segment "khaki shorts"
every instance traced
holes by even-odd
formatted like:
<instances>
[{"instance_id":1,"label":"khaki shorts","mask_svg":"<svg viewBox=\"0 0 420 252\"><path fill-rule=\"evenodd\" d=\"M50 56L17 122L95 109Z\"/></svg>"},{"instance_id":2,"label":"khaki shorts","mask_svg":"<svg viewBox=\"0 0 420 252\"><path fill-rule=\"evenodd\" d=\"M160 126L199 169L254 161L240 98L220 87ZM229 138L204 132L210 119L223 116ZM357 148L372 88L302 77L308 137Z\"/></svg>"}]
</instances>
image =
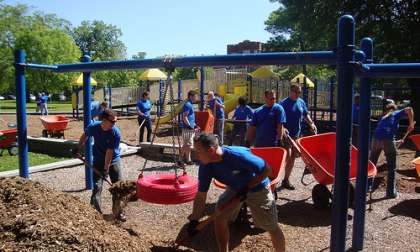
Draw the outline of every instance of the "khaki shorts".
<instances>
[{"instance_id":1,"label":"khaki shorts","mask_svg":"<svg viewBox=\"0 0 420 252\"><path fill-rule=\"evenodd\" d=\"M245 203L250 207L254 222L256 226L266 231L270 231L275 230L278 226L278 218L276 204L273 193L271 191L269 186L256 192L249 191L246 197ZM227 187L224 193L220 196L216 205L216 209L217 208L224 205L230 199L235 196L236 192ZM239 213L242 206L242 203L236 207L232 209L226 214L226 218L230 221L234 221L237 217Z\"/></svg>"},{"instance_id":2,"label":"khaki shorts","mask_svg":"<svg viewBox=\"0 0 420 252\"><path fill-rule=\"evenodd\" d=\"M193 140L195 135L195 131L190 129L182 129L182 132L183 146L188 146L192 148L193 148Z\"/></svg>"}]
</instances>

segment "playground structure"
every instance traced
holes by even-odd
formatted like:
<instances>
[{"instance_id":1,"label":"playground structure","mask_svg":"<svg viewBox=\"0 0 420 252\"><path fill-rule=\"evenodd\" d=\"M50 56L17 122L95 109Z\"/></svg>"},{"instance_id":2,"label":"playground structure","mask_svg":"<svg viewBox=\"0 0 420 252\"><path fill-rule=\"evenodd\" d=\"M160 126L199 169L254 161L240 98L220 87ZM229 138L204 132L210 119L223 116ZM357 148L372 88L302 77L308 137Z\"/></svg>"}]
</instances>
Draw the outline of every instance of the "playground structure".
<instances>
[{"instance_id":1,"label":"playground structure","mask_svg":"<svg viewBox=\"0 0 420 252\"><path fill-rule=\"evenodd\" d=\"M19 160L20 176L28 178L28 166L26 124L26 97L25 69L44 69L59 72L83 72L83 96L85 104L90 105L91 95L90 75L92 71L160 67L167 68L199 66L213 66L228 65L232 66L245 65L293 65L312 64L337 65L337 96L341 98L337 100L337 131L334 176L334 189L332 205L332 220L330 246L331 251L344 251L346 242L348 189L350 166L351 119L353 98L353 83L355 76L359 77L361 85L360 96L360 113L359 118L360 124L358 166L355 197L356 201L353 231L352 249L359 250L363 248L367 180L369 128L371 87L370 86L370 78L420 78L420 63L373 64L373 41L369 38L364 38L361 43L361 50L355 50L355 22L352 16L346 15L340 18L338 25L337 49L333 51L295 52L270 53L235 55L190 57L174 58L170 60L156 59L121 61L99 62L89 62L90 58L85 56L82 63L75 64L45 65L26 63L24 54L22 50L16 52L15 58L17 101L17 112L19 140ZM92 173L91 169L86 169L86 186L91 189ZM85 150L86 161L91 163L91 141L89 141ZM91 115L90 111L85 111L84 116L85 127L90 121ZM201 77L200 86L204 87L204 81ZM200 97L202 102L204 97Z\"/></svg>"}]
</instances>

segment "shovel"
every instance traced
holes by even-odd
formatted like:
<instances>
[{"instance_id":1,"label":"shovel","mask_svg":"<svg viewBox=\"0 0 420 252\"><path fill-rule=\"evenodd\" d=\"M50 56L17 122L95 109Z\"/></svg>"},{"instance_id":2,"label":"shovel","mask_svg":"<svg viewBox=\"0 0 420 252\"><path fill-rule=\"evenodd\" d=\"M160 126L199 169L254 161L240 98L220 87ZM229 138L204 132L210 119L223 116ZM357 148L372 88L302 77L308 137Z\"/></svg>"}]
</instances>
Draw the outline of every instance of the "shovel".
<instances>
[{"instance_id":1,"label":"shovel","mask_svg":"<svg viewBox=\"0 0 420 252\"><path fill-rule=\"evenodd\" d=\"M111 186L113 185L107 178L103 176L101 172L99 171L85 160L80 154L76 154L75 156L80 160L87 166L88 166L88 168L92 169L94 173L96 173L100 178L106 182Z\"/></svg>"}]
</instances>

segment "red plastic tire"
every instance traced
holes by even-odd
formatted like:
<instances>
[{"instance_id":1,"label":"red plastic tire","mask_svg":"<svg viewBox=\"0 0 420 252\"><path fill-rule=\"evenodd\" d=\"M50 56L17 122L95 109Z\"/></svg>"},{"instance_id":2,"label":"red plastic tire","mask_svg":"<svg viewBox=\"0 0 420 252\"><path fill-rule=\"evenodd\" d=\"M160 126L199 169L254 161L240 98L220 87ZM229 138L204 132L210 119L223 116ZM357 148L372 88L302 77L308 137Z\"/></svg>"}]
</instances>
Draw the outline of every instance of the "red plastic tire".
<instances>
[{"instance_id":1,"label":"red plastic tire","mask_svg":"<svg viewBox=\"0 0 420 252\"><path fill-rule=\"evenodd\" d=\"M137 198L145 201L150 203L163 204L179 204L188 202L193 201L198 190L198 180L190 177L186 174L178 177L178 182L175 178L175 174L171 173L172 174L158 174L147 176L140 176L138 179L136 188L137 190Z\"/></svg>"}]
</instances>

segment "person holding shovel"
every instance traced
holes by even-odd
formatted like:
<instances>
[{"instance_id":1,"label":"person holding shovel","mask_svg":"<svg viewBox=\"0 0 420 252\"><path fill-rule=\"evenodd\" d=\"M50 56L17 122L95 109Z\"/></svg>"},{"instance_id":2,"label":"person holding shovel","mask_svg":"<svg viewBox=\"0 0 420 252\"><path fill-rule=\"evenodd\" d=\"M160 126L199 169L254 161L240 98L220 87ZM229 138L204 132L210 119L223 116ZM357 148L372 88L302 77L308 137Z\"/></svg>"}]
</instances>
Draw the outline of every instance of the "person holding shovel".
<instances>
[{"instance_id":1,"label":"person holding shovel","mask_svg":"<svg viewBox=\"0 0 420 252\"><path fill-rule=\"evenodd\" d=\"M398 195L396 188L396 182L395 178L397 149L396 145L402 143L410 132L414 130L415 125L413 108L407 107L398 111L394 102L389 102L385 108L385 113L378 123L372 138L370 158L373 164L376 164L383 149L387 162L388 172L386 196L388 198L396 198ZM399 126L399 120L406 116L408 117L409 123L405 137L402 140L396 141L394 136L397 134Z\"/></svg>"},{"instance_id":2,"label":"person holding shovel","mask_svg":"<svg viewBox=\"0 0 420 252\"><path fill-rule=\"evenodd\" d=\"M152 124L150 110L151 112L152 105L150 101L150 92L147 91L142 94L142 98L137 102L136 107L137 112L138 116L139 132L139 143L143 142L144 129L146 128L147 130L147 142L151 142L152 130Z\"/></svg>"},{"instance_id":3,"label":"person holding shovel","mask_svg":"<svg viewBox=\"0 0 420 252\"><path fill-rule=\"evenodd\" d=\"M271 172L271 168L265 164L264 160L252 154L248 148L242 147L224 147L219 146L218 138L214 135L206 133L202 133L194 138L194 150L197 158L201 163L198 174L199 188L194 201L192 214L188 217L190 221L188 225L188 232L192 237L198 230L199 220L204 212L207 193L213 178L225 184L227 188L224 193L220 196L216 206L216 213L220 212L220 215L214 220L216 237L219 249L219 251L228 251L229 235L229 230L228 226L229 222L235 220L240 210L243 200L250 207L254 222L257 226L269 232L274 247L276 251L285 251L285 239L282 231L278 223L278 218L276 204L274 197L270 189L270 182L268 176Z\"/></svg>"},{"instance_id":4,"label":"person holding shovel","mask_svg":"<svg viewBox=\"0 0 420 252\"><path fill-rule=\"evenodd\" d=\"M299 97L302 91L300 85L296 83L292 83L290 87L290 96L280 101L279 103L284 109L287 120L284 124L289 136L294 140L299 139L301 132L301 127L302 119L306 121L311 131L316 134L317 133L317 129L314 123L310 117L308 111L305 101ZM285 169L285 174L284 179L282 182L281 187L289 190L293 190L296 188L290 183L289 178L292 172L294 166L295 160L298 155L294 150L289 142L284 138L279 140L281 146L287 150L287 159Z\"/></svg>"},{"instance_id":5,"label":"person holding shovel","mask_svg":"<svg viewBox=\"0 0 420 252\"><path fill-rule=\"evenodd\" d=\"M93 137L94 141L93 150L93 167L96 171L93 174L94 187L92 191L91 199L90 203L98 212L102 213L101 206L101 195L104 178L110 177L112 183L115 183L121 180L122 176L121 171L121 160L119 144L120 144L121 136L120 130L115 125L117 118L116 112L108 108L103 111L102 117L102 121L95 121L90 124L80 138L78 147L74 153L80 156L80 152L85 144L88 137ZM121 221L125 221L127 219L121 210L112 212L116 214L115 218ZM112 194L113 209L121 209L118 205L119 203L116 198Z\"/></svg>"}]
</instances>

